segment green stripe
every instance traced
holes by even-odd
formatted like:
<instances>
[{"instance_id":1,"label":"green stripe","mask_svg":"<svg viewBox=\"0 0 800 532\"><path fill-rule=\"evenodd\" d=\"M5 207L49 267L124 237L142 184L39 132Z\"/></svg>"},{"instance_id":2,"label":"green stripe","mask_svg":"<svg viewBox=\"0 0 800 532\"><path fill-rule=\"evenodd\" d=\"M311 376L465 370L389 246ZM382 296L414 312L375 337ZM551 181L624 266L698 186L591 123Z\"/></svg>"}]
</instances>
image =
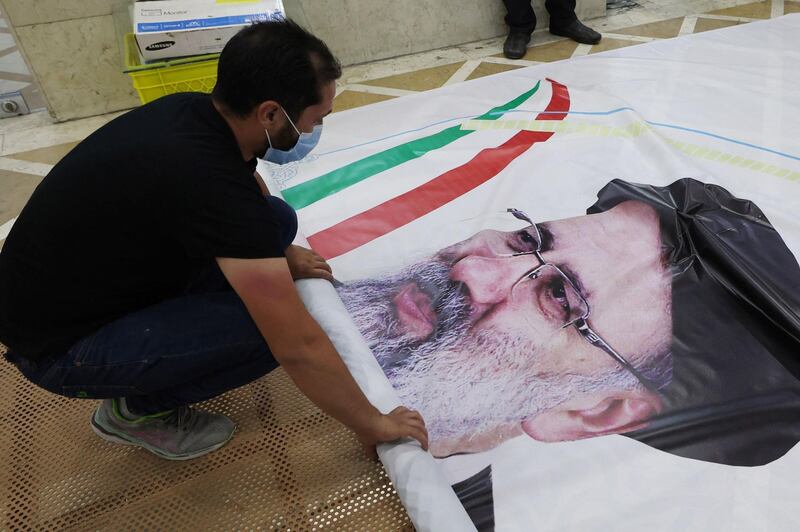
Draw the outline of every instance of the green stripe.
<instances>
[{"instance_id":1,"label":"green stripe","mask_svg":"<svg viewBox=\"0 0 800 532\"><path fill-rule=\"evenodd\" d=\"M431 151L438 149L474 132L470 130L462 130L460 125L451 127L432 135L411 141L388 149L359 160L320 176L282 191L283 198L295 209L300 209L351 186L372 176L422 156ZM476 118L480 120L496 120L506 112L519 106L537 92L540 86L540 81L533 88L510 101Z\"/></svg>"}]
</instances>

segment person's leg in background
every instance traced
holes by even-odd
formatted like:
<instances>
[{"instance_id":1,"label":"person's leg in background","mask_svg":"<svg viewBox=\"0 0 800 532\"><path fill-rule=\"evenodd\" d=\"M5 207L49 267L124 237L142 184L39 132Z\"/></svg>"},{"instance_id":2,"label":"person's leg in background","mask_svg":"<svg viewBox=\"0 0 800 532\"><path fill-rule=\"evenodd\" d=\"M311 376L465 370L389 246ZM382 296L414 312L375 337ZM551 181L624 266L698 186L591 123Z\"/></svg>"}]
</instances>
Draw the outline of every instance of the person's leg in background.
<instances>
[{"instance_id":1,"label":"person's leg in background","mask_svg":"<svg viewBox=\"0 0 800 532\"><path fill-rule=\"evenodd\" d=\"M536 25L536 18L530 0L503 0L507 11L506 22L509 27L509 33L504 45L504 55L510 59L520 59L526 54L531 35ZM601 39L601 35L580 22L575 14L576 0L546 0L545 6L550 16L549 31L555 35L564 36L583 44L597 44Z\"/></svg>"},{"instance_id":2,"label":"person's leg in background","mask_svg":"<svg viewBox=\"0 0 800 532\"><path fill-rule=\"evenodd\" d=\"M506 57L510 59L518 59L524 56L536 25L536 17L533 9L531 5L531 0L504 0L507 13L505 21L509 28L509 33L505 42L503 50Z\"/></svg>"},{"instance_id":3,"label":"person's leg in background","mask_svg":"<svg viewBox=\"0 0 800 532\"><path fill-rule=\"evenodd\" d=\"M189 287L185 295L124 316L78 342L61 358L36 365L15 357L10 357L32 382L52 392L70 397L105 399L92 418L92 427L98 435L108 440L141 446L167 459L185 459L203 455L224 445L232 435L236 425L225 416L192 410L187 405L206 400L253 381L278 366L266 343L242 303L214 262ZM282 220L282 240L287 247L294 238L297 228L296 216L291 207L276 198L269 198Z\"/></svg>"},{"instance_id":4,"label":"person's leg in background","mask_svg":"<svg viewBox=\"0 0 800 532\"><path fill-rule=\"evenodd\" d=\"M579 21L575 12L576 4L576 0L546 0L545 5L550 16L549 31L553 34L567 37L577 42L585 44L597 44L601 39L601 34L586 26Z\"/></svg>"}]
</instances>

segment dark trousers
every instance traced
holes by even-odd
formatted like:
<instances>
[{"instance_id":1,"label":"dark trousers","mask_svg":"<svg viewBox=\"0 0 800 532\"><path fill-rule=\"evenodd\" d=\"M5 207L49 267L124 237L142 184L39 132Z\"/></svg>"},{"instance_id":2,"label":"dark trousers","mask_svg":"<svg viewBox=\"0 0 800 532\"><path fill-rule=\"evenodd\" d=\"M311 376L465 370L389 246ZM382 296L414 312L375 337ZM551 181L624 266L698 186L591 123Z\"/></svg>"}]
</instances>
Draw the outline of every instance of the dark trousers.
<instances>
[{"instance_id":1,"label":"dark trousers","mask_svg":"<svg viewBox=\"0 0 800 532\"><path fill-rule=\"evenodd\" d=\"M144 414L155 413L206 400L248 383L275 369L278 364L245 307L214 261L191 285L184 296L165 301L122 317L76 343L62 356L35 363L9 352L8 357L30 381L54 393L68 397L91 398L125 398L132 411ZM293 241L297 230L297 216L290 206L278 198L267 198L281 218L282 238L285 248Z\"/></svg>"},{"instance_id":2,"label":"dark trousers","mask_svg":"<svg viewBox=\"0 0 800 532\"><path fill-rule=\"evenodd\" d=\"M505 20L511 31L525 32L529 34L533 32L536 26L536 17L533 9L530 0L504 0L507 11L507 15ZM545 5L550 17L550 28L562 28L568 25L577 18L575 12L576 0L546 0Z\"/></svg>"}]
</instances>

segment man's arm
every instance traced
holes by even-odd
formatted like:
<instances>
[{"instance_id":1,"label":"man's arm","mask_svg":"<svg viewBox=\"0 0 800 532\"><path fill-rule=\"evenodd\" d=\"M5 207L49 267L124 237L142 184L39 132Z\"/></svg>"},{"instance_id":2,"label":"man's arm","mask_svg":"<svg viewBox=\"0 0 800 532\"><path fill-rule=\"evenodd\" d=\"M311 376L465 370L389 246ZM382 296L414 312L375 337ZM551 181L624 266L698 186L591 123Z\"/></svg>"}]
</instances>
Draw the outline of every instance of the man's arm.
<instances>
[{"instance_id":1,"label":"man's arm","mask_svg":"<svg viewBox=\"0 0 800 532\"><path fill-rule=\"evenodd\" d=\"M418 440L427 451L428 437L424 422L419 413L400 407L384 416L370 404L350 374L328 337L305 308L293 283L287 262L284 258L261 259L242 259L218 258L217 261L226 278L244 303L277 360L304 394L324 411L353 430L365 446L372 447L377 443L408 437Z\"/></svg>"}]
</instances>

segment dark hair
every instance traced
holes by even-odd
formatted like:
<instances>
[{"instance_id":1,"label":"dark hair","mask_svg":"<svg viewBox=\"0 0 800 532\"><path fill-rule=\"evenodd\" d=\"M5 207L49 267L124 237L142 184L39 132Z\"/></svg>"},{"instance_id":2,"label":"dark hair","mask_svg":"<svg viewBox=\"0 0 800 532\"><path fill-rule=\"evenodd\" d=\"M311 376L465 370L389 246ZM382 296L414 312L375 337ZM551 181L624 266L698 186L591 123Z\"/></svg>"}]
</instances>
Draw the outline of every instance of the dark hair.
<instances>
[{"instance_id":1,"label":"dark hair","mask_svg":"<svg viewBox=\"0 0 800 532\"><path fill-rule=\"evenodd\" d=\"M324 85L341 77L341 66L325 43L289 19L256 23L241 30L224 47L219 59L217 82L212 97L237 116L244 117L251 113L256 106L265 101L273 100L281 104L293 120L297 119L304 109L321 101L321 89Z\"/></svg>"}]
</instances>

